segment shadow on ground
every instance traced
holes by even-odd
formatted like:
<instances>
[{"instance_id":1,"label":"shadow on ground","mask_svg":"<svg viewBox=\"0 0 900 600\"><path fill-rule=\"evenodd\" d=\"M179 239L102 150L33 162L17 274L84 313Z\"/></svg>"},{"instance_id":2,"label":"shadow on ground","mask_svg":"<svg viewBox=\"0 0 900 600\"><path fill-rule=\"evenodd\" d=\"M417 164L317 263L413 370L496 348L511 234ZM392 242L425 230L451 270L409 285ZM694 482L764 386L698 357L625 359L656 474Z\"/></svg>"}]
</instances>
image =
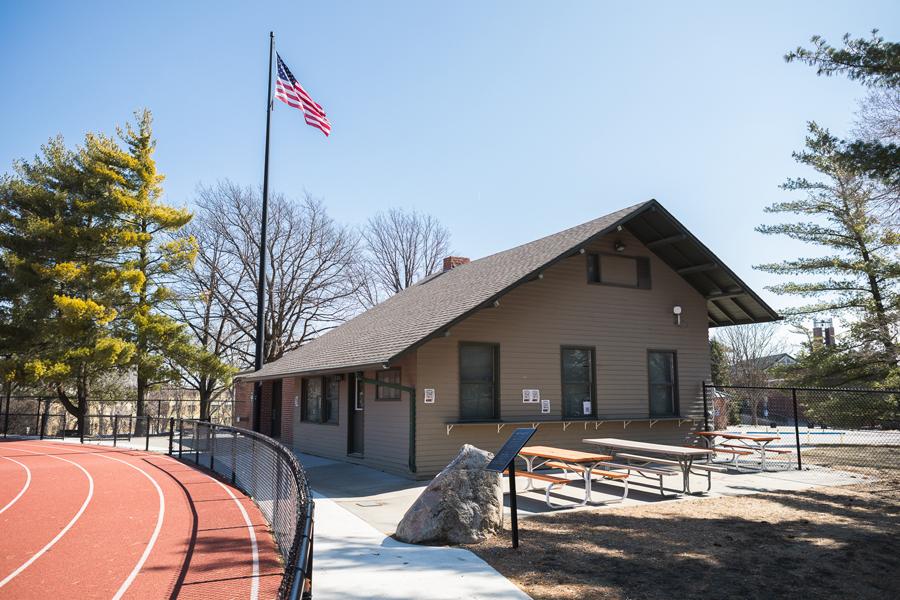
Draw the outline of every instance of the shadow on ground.
<instances>
[{"instance_id":1,"label":"shadow on ground","mask_svg":"<svg viewBox=\"0 0 900 600\"><path fill-rule=\"evenodd\" d=\"M520 551L509 549L509 531L471 549L538 600L571 598L652 599L729 597L740 598L764 598L801 596L806 600L821 598L900 598L900 554L898 550L900 481L890 478L875 485L769 493L600 511L565 511L537 516L520 522Z\"/></svg>"}]
</instances>

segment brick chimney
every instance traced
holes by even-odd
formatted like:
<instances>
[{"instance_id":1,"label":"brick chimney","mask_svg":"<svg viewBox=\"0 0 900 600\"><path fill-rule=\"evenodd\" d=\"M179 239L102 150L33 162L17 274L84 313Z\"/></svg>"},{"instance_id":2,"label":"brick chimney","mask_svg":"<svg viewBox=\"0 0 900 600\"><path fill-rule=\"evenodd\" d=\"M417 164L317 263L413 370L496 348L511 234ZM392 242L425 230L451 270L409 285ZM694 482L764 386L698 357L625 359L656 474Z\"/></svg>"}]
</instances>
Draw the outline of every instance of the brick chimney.
<instances>
[{"instance_id":1,"label":"brick chimney","mask_svg":"<svg viewBox=\"0 0 900 600\"><path fill-rule=\"evenodd\" d=\"M453 256L448 256L443 259L443 271L445 272L450 270L456 267L469 263L470 259L465 257Z\"/></svg>"}]
</instances>

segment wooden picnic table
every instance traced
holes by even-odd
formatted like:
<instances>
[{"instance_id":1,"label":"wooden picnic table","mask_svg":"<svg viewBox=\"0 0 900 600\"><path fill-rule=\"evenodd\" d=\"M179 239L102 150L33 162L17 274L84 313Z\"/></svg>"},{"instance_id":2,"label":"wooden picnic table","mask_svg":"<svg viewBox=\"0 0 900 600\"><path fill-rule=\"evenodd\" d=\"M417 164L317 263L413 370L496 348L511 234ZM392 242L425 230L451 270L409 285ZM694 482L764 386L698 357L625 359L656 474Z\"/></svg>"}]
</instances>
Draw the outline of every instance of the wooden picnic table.
<instances>
[{"instance_id":1,"label":"wooden picnic table","mask_svg":"<svg viewBox=\"0 0 900 600\"><path fill-rule=\"evenodd\" d=\"M760 470L766 471L766 452L771 451L766 448L771 442L780 440L782 436L775 434L749 434L731 431L718 430L716 431L699 431L695 433L703 439L708 448L716 452L717 447L720 451L730 452L734 455L733 462L736 467L738 454L734 452L739 446L730 447L725 445L716 447L716 437L737 442L740 446L745 447L748 451L758 453L760 457Z\"/></svg>"},{"instance_id":2,"label":"wooden picnic table","mask_svg":"<svg viewBox=\"0 0 900 600\"><path fill-rule=\"evenodd\" d=\"M526 446L519 451L519 456L526 462L527 473L531 474L534 470L548 463L556 463L568 466L570 470L581 473L585 482L585 492L584 499L581 504L585 505L591 501L591 475L594 468L599 464L611 460L612 456L605 454L592 453L545 446ZM533 485L530 477L526 489L530 489ZM547 504L550 505L548 488Z\"/></svg>"},{"instance_id":3,"label":"wooden picnic table","mask_svg":"<svg viewBox=\"0 0 900 600\"><path fill-rule=\"evenodd\" d=\"M673 459L682 472L684 492L688 494L692 493L690 487L690 475L694 459L704 457L708 458L713 452L711 449L705 448L675 446L614 438L590 438L581 440L585 443L608 448L614 451L636 451L645 454L657 455L663 457L669 457ZM646 464L652 462L652 456L647 458ZM629 458L634 459L638 458L630 454ZM660 486L662 486L662 477L660 477Z\"/></svg>"}]
</instances>

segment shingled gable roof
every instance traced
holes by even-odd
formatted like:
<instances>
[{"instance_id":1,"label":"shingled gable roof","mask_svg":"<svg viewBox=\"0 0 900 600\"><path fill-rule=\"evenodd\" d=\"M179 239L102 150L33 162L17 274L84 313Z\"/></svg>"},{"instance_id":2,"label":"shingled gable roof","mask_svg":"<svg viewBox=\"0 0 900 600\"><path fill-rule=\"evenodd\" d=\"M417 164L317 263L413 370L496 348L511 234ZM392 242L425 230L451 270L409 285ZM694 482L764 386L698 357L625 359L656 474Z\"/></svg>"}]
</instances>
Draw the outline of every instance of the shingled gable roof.
<instances>
[{"instance_id":1,"label":"shingled gable roof","mask_svg":"<svg viewBox=\"0 0 900 600\"><path fill-rule=\"evenodd\" d=\"M621 226L629 230L708 298L710 326L777 320L779 316L744 284L654 199L612 213L552 235L485 257L426 278L347 322L263 367L260 371L240 377L248 380L265 379L314 372L347 370L386 364L412 348L443 332L478 309L488 306L509 290L536 277L539 272L557 261L577 253L586 243ZM728 309L722 302L738 302Z\"/></svg>"}]
</instances>

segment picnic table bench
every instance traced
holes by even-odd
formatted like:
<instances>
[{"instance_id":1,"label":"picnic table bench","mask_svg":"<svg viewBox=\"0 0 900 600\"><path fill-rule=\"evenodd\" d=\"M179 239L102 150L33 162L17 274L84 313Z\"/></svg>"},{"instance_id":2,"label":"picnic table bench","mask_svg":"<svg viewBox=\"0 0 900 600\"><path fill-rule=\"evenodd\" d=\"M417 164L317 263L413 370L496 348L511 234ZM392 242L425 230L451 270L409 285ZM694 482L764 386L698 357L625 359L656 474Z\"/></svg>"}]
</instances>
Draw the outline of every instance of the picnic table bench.
<instances>
[{"instance_id":1,"label":"picnic table bench","mask_svg":"<svg viewBox=\"0 0 900 600\"><path fill-rule=\"evenodd\" d=\"M516 476L528 479L526 490L533 489L533 480L549 483L545 489L545 501L549 508L561 508L550 501L550 494L553 488L572 483L576 480L548 473L536 472L535 469L543 467L556 469L579 474L585 485L585 495L580 505L585 505L591 502L592 482L593 477L622 481L624 486L623 500L628 495L627 474L605 471L595 469L600 464L613 458L609 455L542 446L526 446L520 450L518 456L526 462L526 471L515 471Z\"/></svg>"},{"instance_id":2,"label":"picnic table bench","mask_svg":"<svg viewBox=\"0 0 900 600\"><path fill-rule=\"evenodd\" d=\"M633 470L645 476L642 471L648 474L657 476L659 480L660 495L665 495L663 485L663 477L670 475L677 475L682 474L681 465L677 460L626 453L616 453L616 459L624 459L626 463L609 463L628 470ZM727 472L726 468L706 463L691 462L688 473L707 477L707 492L711 490L711 477L713 472Z\"/></svg>"},{"instance_id":3,"label":"picnic table bench","mask_svg":"<svg viewBox=\"0 0 900 600\"><path fill-rule=\"evenodd\" d=\"M660 492L665 497L663 481L664 477L682 474L682 493L691 494L690 474L701 470L708 477L708 486L711 486L711 474L716 468L700 468L708 466L695 463L695 458L708 458L712 454L712 450L705 448L674 446L613 438L588 438L581 440L587 444L596 445L608 449L615 454L616 462L607 461L600 465L605 468L623 470L627 473L634 471L643 477L658 479ZM632 450L642 454L631 454Z\"/></svg>"},{"instance_id":4,"label":"picnic table bench","mask_svg":"<svg viewBox=\"0 0 900 600\"><path fill-rule=\"evenodd\" d=\"M777 448L767 448L770 443L780 440L781 436L777 434L747 434L738 432L720 431L699 431L695 433L703 440L707 447L715 453L732 454L730 462L735 468L742 468L738 463L739 458L745 456L758 456L760 460L759 470L766 471L766 453L782 455L792 455L792 450ZM717 443L717 438L722 438L723 442Z\"/></svg>"}]
</instances>

